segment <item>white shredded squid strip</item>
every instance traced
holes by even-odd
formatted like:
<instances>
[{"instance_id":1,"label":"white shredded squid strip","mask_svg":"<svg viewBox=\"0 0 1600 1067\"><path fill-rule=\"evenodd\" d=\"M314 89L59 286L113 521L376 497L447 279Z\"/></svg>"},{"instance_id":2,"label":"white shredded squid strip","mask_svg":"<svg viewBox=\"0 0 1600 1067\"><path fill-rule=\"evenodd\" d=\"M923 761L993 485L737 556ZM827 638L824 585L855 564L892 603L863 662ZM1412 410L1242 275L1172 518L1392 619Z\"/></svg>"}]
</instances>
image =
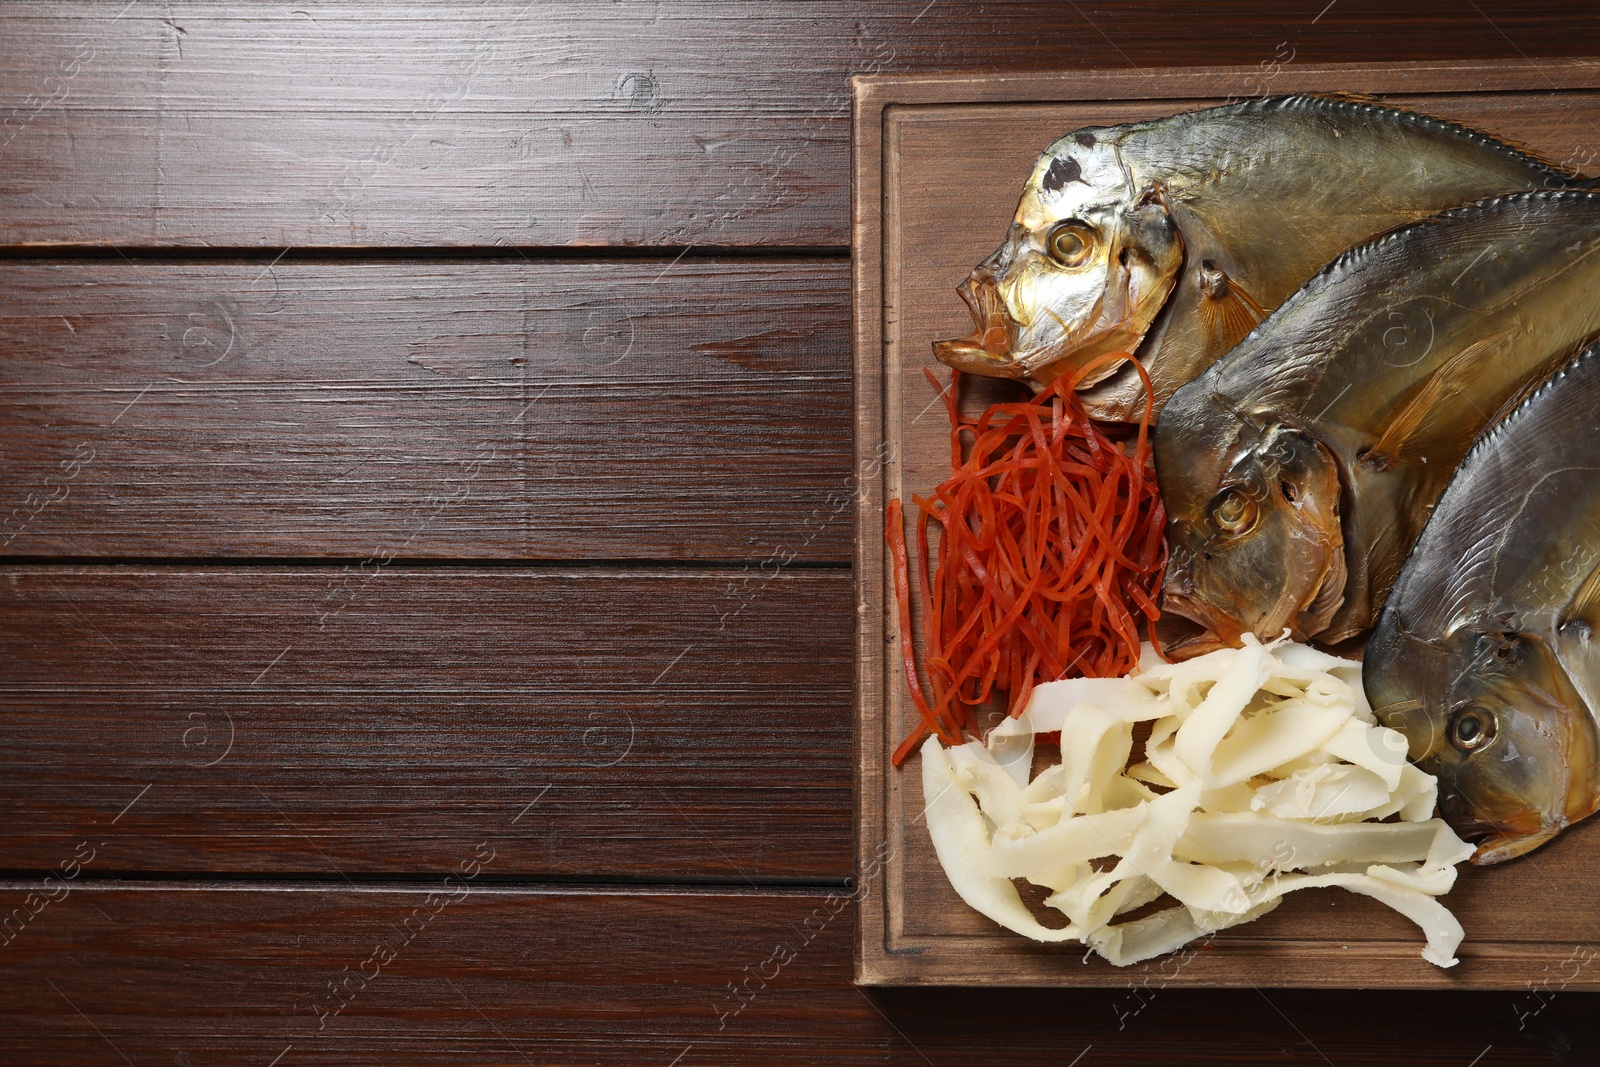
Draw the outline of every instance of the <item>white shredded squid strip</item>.
<instances>
[{"instance_id":1,"label":"white shredded squid strip","mask_svg":"<svg viewBox=\"0 0 1600 1067\"><path fill-rule=\"evenodd\" d=\"M1014 718L1008 718L992 731L987 741L989 750L998 762L1021 788L1028 786L1034 748L1034 728L1032 719L1026 710Z\"/></svg>"},{"instance_id":2,"label":"white shredded squid strip","mask_svg":"<svg viewBox=\"0 0 1600 1067\"><path fill-rule=\"evenodd\" d=\"M1213 684L1204 698L1184 720L1178 730L1174 742L1174 752L1193 775L1204 778L1210 767L1215 749L1236 723L1240 715L1260 687L1263 648L1250 638Z\"/></svg>"},{"instance_id":3,"label":"white shredded squid strip","mask_svg":"<svg viewBox=\"0 0 1600 1067\"><path fill-rule=\"evenodd\" d=\"M1369 727L1359 719L1353 718L1344 723L1340 731L1323 743L1323 749L1337 758L1373 772L1381 777L1386 789L1393 791L1399 786L1402 769L1407 766L1407 744L1404 735L1395 730L1377 726Z\"/></svg>"},{"instance_id":4,"label":"white shredded squid strip","mask_svg":"<svg viewBox=\"0 0 1600 1067\"><path fill-rule=\"evenodd\" d=\"M975 797L984 815L997 827L1004 827L1022 821L1021 802L1021 790L982 743L975 741L946 750L955 779L964 789Z\"/></svg>"},{"instance_id":5,"label":"white shredded squid strip","mask_svg":"<svg viewBox=\"0 0 1600 1067\"><path fill-rule=\"evenodd\" d=\"M986 740L946 750L932 737L921 747L927 823L941 864L963 901L1007 929L1042 942L1079 941L1119 967L1145 960L1267 913L1296 889L1338 887L1370 897L1410 918L1425 934L1424 960L1452 967L1464 931L1438 899L1454 886L1457 865L1474 851L1433 815L1438 783L1406 760L1404 737L1377 724L1360 687L1360 665L1282 639L1264 645L1247 636L1243 648L1222 650L1178 664L1163 664L1146 645L1139 672L1122 679L1080 679L1040 684L1022 715L1005 721ZM1046 927L1022 901L1013 878L1051 889L1044 903L1069 919L1067 927ZM1030 778L1036 734L1059 732L1062 760ZM1135 725L1149 723L1141 757L1135 756ZM1176 903L1152 913L1146 909L1164 898Z\"/></svg>"},{"instance_id":6,"label":"white shredded squid strip","mask_svg":"<svg viewBox=\"0 0 1600 1067\"><path fill-rule=\"evenodd\" d=\"M986 873L990 836L985 819L971 795L958 783L953 766L936 738L930 737L921 748L927 824L936 852L957 893L970 906L1007 929L1042 942L1077 940L1080 934L1071 927L1051 929L1038 922L1023 903L1017 889L1009 879L994 877Z\"/></svg>"},{"instance_id":7,"label":"white shredded squid strip","mask_svg":"<svg viewBox=\"0 0 1600 1067\"><path fill-rule=\"evenodd\" d=\"M1325 707L1301 698L1290 698L1233 723L1228 734L1210 750L1208 766L1185 762L1211 786L1226 786L1269 773L1272 769L1319 748L1350 719L1350 707ZM1176 739L1181 759L1184 734L1181 728Z\"/></svg>"},{"instance_id":8,"label":"white shredded squid strip","mask_svg":"<svg viewBox=\"0 0 1600 1067\"><path fill-rule=\"evenodd\" d=\"M1172 952L1194 940L1226 928L1254 920L1276 908L1282 897L1275 897L1239 914L1202 913L1197 916L1185 907L1169 908L1147 917L1101 928L1088 933L1086 943L1115 966L1126 966Z\"/></svg>"},{"instance_id":9,"label":"white shredded squid strip","mask_svg":"<svg viewBox=\"0 0 1600 1067\"><path fill-rule=\"evenodd\" d=\"M1044 875L1064 864L1077 865L1096 859L1126 853L1132 845L1134 835L1145 821L1145 808L1141 806L1101 814L1081 815L1064 820L1047 829L1020 836L1002 832L994 836L989 854L989 872L997 877L1022 878L1060 889Z\"/></svg>"}]
</instances>

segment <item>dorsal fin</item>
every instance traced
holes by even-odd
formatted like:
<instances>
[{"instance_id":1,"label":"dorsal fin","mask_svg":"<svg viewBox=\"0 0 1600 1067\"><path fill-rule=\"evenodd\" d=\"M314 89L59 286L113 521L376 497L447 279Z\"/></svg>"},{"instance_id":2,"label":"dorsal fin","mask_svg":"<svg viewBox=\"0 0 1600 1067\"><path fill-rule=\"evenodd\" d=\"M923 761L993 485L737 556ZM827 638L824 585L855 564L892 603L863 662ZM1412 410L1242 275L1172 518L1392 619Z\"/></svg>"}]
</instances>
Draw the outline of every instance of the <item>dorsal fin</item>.
<instances>
[{"instance_id":1,"label":"dorsal fin","mask_svg":"<svg viewBox=\"0 0 1600 1067\"><path fill-rule=\"evenodd\" d=\"M1441 444L1441 439L1462 434L1462 427L1470 427L1474 437L1485 414L1476 410L1464 411L1472 402L1464 386L1477 366L1517 332L1517 326L1513 326L1466 346L1412 388L1389 419L1380 437L1363 455L1364 462L1385 467L1396 466L1412 461ZM1464 452L1470 441L1463 440L1459 452Z\"/></svg>"},{"instance_id":2,"label":"dorsal fin","mask_svg":"<svg viewBox=\"0 0 1600 1067\"><path fill-rule=\"evenodd\" d=\"M1600 178L1581 178L1577 173L1562 170L1561 166L1527 144L1492 133L1453 119L1446 119L1423 112L1393 106L1376 97L1354 93L1332 92L1307 92L1262 98L1263 103L1284 105L1296 101L1312 102L1335 108L1359 109L1414 123L1419 126L1464 137L1480 144L1524 159L1543 170L1560 184L1581 187L1600 184Z\"/></svg>"},{"instance_id":3,"label":"dorsal fin","mask_svg":"<svg viewBox=\"0 0 1600 1067\"><path fill-rule=\"evenodd\" d=\"M1313 98L1356 104L1369 105L1382 108L1388 106L1376 95L1344 91L1316 91L1297 94Z\"/></svg>"}]
</instances>

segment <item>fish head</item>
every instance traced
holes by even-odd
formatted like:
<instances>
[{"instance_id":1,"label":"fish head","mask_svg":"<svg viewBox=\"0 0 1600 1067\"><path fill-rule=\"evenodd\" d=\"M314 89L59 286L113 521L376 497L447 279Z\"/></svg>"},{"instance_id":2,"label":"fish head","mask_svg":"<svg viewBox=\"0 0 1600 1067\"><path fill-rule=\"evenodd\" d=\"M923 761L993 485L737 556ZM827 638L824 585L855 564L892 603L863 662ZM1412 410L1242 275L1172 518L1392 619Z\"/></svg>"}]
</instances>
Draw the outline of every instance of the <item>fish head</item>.
<instances>
[{"instance_id":1,"label":"fish head","mask_svg":"<svg viewBox=\"0 0 1600 1067\"><path fill-rule=\"evenodd\" d=\"M1141 184L1129 173L1107 131L1085 129L1060 139L1042 154L1027 183L1005 240L958 289L977 324L971 336L934 342L936 359L959 370L1047 385L1064 375L1079 375L1082 388L1111 376L1125 360L1109 356L1134 353L1179 278L1184 246L1161 183L1152 180Z\"/></svg>"},{"instance_id":2,"label":"fish head","mask_svg":"<svg viewBox=\"0 0 1600 1067\"><path fill-rule=\"evenodd\" d=\"M1287 629L1297 641L1321 630L1342 601L1346 576L1340 520L1341 482L1337 465L1327 448L1305 431L1279 421L1242 419L1219 407L1198 420L1182 409L1184 393L1180 392L1156 426L1157 475L1168 512L1169 561L1162 592L1162 625L1157 632L1170 656L1180 659L1239 644L1245 632L1270 641Z\"/></svg>"},{"instance_id":3,"label":"fish head","mask_svg":"<svg viewBox=\"0 0 1600 1067\"><path fill-rule=\"evenodd\" d=\"M1382 722L1406 735L1411 760L1439 780L1439 812L1463 839L1478 846L1473 862L1491 865L1524 854L1595 810L1594 789L1589 785L1600 749L1593 718L1556 653L1539 635L1485 625L1461 628L1431 653L1408 655L1403 677L1395 677L1382 654L1372 661L1372 673L1391 675L1373 689L1385 689L1375 710Z\"/></svg>"}]
</instances>

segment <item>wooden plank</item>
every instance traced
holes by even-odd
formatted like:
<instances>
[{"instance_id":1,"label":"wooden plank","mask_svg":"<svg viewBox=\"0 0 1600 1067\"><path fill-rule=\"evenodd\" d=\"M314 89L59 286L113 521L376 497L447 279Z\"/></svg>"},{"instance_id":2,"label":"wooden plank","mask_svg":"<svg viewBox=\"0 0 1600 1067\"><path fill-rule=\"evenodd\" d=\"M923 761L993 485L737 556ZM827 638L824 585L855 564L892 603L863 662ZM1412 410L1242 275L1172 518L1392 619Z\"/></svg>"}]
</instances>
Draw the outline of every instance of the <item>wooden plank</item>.
<instances>
[{"instance_id":1,"label":"wooden plank","mask_svg":"<svg viewBox=\"0 0 1600 1067\"><path fill-rule=\"evenodd\" d=\"M1201 1067L1307 1062L1388 1063L1458 1067L1471 1063L1591 1062L1600 1049L1587 998L1562 987L1560 975L1521 993L1364 993L1345 991L1200 991L1163 988L1164 975L1135 968L1117 990L1078 990L1064 1003L1058 990L865 990L851 987L847 894L509 888L484 884L498 865L502 825L460 841L456 881L388 887L106 884L84 877L48 887L53 897L0 948L0 1057L9 1063L90 1064L508 1064L656 1065L1013 1063L1019 1065L1192 1063ZM0 884L4 913L28 908L29 883Z\"/></svg>"},{"instance_id":2,"label":"wooden plank","mask_svg":"<svg viewBox=\"0 0 1600 1067\"><path fill-rule=\"evenodd\" d=\"M0 72L0 244L41 242L260 246L845 244L848 240L848 79L851 74L940 71L1087 70L1119 65L1260 64L1264 73L1288 62L1581 55L1595 47L1592 13L1582 4L1536 11L1506 0L1463 7L1448 0L1402 5L1356 0L1290 12L1271 0L1235 3L1225 16L1210 6L1146 1L1091 9L1037 2L1004 5L789 0L752 8L705 0L673 5L498 2L430 5L425 18L391 2L307 3L288 8L197 1L169 8L111 0L71 8L29 0L7 6L7 61Z\"/></svg>"},{"instance_id":3,"label":"wooden plank","mask_svg":"<svg viewBox=\"0 0 1600 1067\"><path fill-rule=\"evenodd\" d=\"M848 551L849 383L845 264L835 261L530 262L522 258L348 263L292 256L246 263L0 261L0 374L9 415L0 424L0 556L604 558L843 561Z\"/></svg>"},{"instance_id":4,"label":"wooden plank","mask_svg":"<svg viewBox=\"0 0 1600 1067\"><path fill-rule=\"evenodd\" d=\"M1036 155L1024 146L1084 126L1154 117L1253 92L1259 68L1183 71L1106 71L1080 75L870 79L859 82L855 267L858 465L889 457L880 477L864 480L856 517L859 530L881 529L884 499L924 492L949 474L948 426L918 414L937 397L920 372L935 365L928 341L970 331L970 316L949 290L999 242ZM1414 927L1374 902L1338 892L1292 898L1270 916L1219 938L1174 980L1181 984L1511 988L1526 980L1527 966L1553 969L1581 946L1600 938L1600 892L1590 874L1600 838L1598 827L1582 827L1527 861L1495 870L1467 869L1448 901L1468 932L1459 967L1446 973L1418 959L1422 940ZM888 755L917 720L894 649L900 639L881 537L863 536L857 543L858 864L887 862L886 875L862 902L857 978L871 984L1098 985L1119 982L1117 969L1011 935L964 905L949 887L919 818L924 803L916 757L899 773L888 768ZM1581 159L1600 117L1600 62L1544 68L1520 63L1287 68L1273 84L1285 90L1341 90L1368 93L1525 142L1555 161ZM980 191L961 184L961 159L988 159L1007 179ZM968 397L977 411L990 380ZM1567 903L1558 911L1541 903L1553 897Z\"/></svg>"},{"instance_id":5,"label":"wooden plank","mask_svg":"<svg viewBox=\"0 0 1600 1067\"><path fill-rule=\"evenodd\" d=\"M311 873L331 877L449 870L467 841L503 827L496 877L762 880L843 878L849 869L849 574L748 569L713 572L427 568L4 567L0 575L0 870L47 870L82 840L93 843L95 871Z\"/></svg>"}]
</instances>

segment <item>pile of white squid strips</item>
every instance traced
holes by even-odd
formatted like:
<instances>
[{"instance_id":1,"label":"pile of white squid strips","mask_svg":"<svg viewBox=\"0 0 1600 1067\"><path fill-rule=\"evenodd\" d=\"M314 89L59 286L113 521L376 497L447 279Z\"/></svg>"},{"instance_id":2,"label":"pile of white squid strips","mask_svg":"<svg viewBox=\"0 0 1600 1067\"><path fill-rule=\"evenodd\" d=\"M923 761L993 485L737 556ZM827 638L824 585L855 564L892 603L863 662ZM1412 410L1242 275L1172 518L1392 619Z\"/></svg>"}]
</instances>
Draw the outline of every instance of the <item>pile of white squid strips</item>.
<instances>
[{"instance_id":1,"label":"pile of white squid strips","mask_svg":"<svg viewBox=\"0 0 1600 1067\"><path fill-rule=\"evenodd\" d=\"M1407 762L1404 736L1377 724L1360 685L1360 665L1284 639L1265 646L1247 636L1243 648L1220 650L1179 664L1162 663L1147 644L1139 670L1122 679L1070 679L1038 686L1021 716L1001 723L986 739L947 749L932 737L921 748L926 821L940 862L957 893L976 910L1013 932L1044 942L1079 941L1120 967L1172 951L1192 940L1264 915L1293 890L1336 886L1377 899L1415 922L1427 937L1423 958L1441 967L1452 967L1464 930L1438 899L1454 885L1456 865L1474 852L1433 814L1437 782ZM1024 905L1013 878L1049 888L1045 903L1068 917L1065 927L1046 926ZM1062 760L1029 779L1036 733L1060 731ZM1142 761L1129 766L1135 723L1150 723ZM1165 897L1177 903L1137 918L1113 921Z\"/></svg>"}]
</instances>

